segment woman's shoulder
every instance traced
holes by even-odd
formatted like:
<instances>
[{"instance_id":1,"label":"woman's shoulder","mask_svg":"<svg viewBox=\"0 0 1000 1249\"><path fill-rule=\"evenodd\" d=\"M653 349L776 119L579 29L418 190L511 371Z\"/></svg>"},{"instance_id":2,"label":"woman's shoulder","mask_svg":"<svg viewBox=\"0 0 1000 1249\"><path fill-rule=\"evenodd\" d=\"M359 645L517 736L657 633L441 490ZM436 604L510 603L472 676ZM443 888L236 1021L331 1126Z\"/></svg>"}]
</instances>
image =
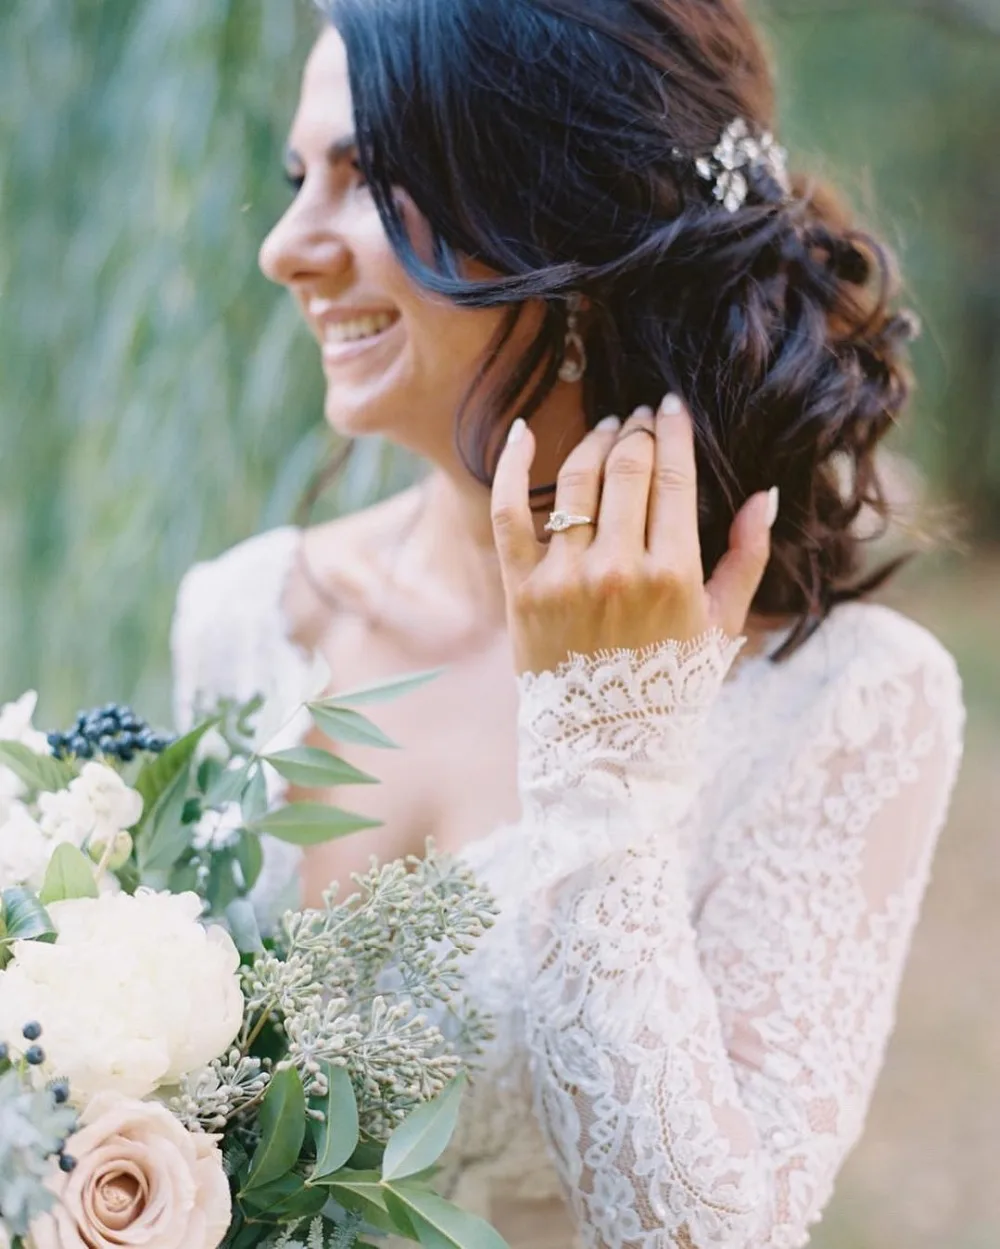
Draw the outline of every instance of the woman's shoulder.
<instances>
[{"instance_id":1,"label":"woman's shoulder","mask_svg":"<svg viewBox=\"0 0 1000 1249\"><path fill-rule=\"evenodd\" d=\"M247 698L258 692L260 682L283 664L279 662L282 650L292 657L294 649L288 639L283 616L284 587L295 562L302 532L288 525L262 533L240 543L216 557L196 564L184 575L178 593L171 633L171 642L178 721L186 724L199 697L224 696Z\"/></svg>"},{"instance_id":2,"label":"woman's shoulder","mask_svg":"<svg viewBox=\"0 0 1000 1249\"><path fill-rule=\"evenodd\" d=\"M957 666L953 655L929 629L911 617L896 609L879 603L860 601L838 605L818 631L817 640L825 637L832 652L844 663L869 663L876 666L886 665L896 671L917 668L957 674Z\"/></svg>"},{"instance_id":3,"label":"woman's shoulder","mask_svg":"<svg viewBox=\"0 0 1000 1249\"><path fill-rule=\"evenodd\" d=\"M914 714L920 706L932 711L955 733L960 735L964 721L964 704L962 682L954 656L928 628L894 608L869 601L840 604L800 651L799 669L811 672L817 683L838 698L853 703L860 697L871 704L882 698L887 712L906 704Z\"/></svg>"}]
</instances>

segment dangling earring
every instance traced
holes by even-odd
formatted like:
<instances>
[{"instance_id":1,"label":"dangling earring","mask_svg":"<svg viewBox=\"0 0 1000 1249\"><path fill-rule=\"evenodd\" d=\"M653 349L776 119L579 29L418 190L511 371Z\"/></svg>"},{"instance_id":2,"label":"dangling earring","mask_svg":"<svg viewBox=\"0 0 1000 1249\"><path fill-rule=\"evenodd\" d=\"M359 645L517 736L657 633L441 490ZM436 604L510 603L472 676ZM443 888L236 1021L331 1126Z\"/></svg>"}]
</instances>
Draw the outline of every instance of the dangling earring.
<instances>
[{"instance_id":1,"label":"dangling earring","mask_svg":"<svg viewBox=\"0 0 1000 1249\"><path fill-rule=\"evenodd\" d=\"M567 298L568 319L563 361L559 369L558 375L561 380L568 383L578 383L584 376L587 366L587 356L585 346L579 330L579 315L584 305L583 295L573 291Z\"/></svg>"}]
</instances>

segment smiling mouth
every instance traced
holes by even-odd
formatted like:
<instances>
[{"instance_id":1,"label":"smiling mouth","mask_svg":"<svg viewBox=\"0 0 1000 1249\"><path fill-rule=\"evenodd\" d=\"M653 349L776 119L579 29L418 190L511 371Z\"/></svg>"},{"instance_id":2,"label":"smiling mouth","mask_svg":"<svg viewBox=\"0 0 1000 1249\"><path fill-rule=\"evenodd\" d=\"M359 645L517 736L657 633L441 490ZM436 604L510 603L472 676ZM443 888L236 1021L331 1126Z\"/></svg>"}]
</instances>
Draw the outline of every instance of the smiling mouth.
<instances>
[{"instance_id":1,"label":"smiling mouth","mask_svg":"<svg viewBox=\"0 0 1000 1249\"><path fill-rule=\"evenodd\" d=\"M337 355L342 354L346 348L354 348L373 341L381 337L396 325L400 319L399 314L389 313L380 313L365 316L350 320L324 324L321 328L321 342L324 354Z\"/></svg>"}]
</instances>

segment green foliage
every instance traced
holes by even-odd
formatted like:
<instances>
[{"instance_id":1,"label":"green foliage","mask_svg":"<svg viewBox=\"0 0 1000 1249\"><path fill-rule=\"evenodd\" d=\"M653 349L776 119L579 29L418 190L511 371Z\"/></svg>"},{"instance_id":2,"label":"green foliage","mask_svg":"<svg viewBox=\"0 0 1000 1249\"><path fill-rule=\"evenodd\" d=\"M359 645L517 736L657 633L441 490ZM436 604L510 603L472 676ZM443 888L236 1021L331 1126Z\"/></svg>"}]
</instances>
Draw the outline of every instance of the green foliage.
<instances>
[{"instance_id":1,"label":"green foliage","mask_svg":"<svg viewBox=\"0 0 1000 1249\"><path fill-rule=\"evenodd\" d=\"M297 1162L306 1133L306 1103L302 1082L295 1067L287 1067L276 1072L270 1081L259 1112L261 1138L252 1159L248 1176L241 1195L244 1196L256 1189L264 1188L287 1174Z\"/></svg>"},{"instance_id":2,"label":"green foliage","mask_svg":"<svg viewBox=\"0 0 1000 1249\"><path fill-rule=\"evenodd\" d=\"M447 1146L456 1128L465 1081L464 1077L459 1077L448 1085L434 1101L417 1107L392 1134L386 1144L382 1167L382 1176L384 1181L399 1181L418 1174L435 1164Z\"/></svg>"},{"instance_id":3,"label":"green foliage","mask_svg":"<svg viewBox=\"0 0 1000 1249\"><path fill-rule=\"evenodd\" d=\"M0 895L0 948L18 940L54 940L56 933L55 928L42 903L30 890L17 886L4 889Z\"/></svg>"},{"instance_id":4,"label":"green foliage","mask_svg":"<svg viewBox=\"0 0 1000 1249\"><path fill-rule=\"evenodd\" d=\"M66 786L78 774L72 764L37 754L22 743L3 741L0 745L0 765L10 770L27 786L40 792L53 792Z\"/></svg>"},{"instance_id":5,"label":"green foliage","mask_svg":"<svg viewBox=\"0 0 1000 1249\"><path fill-rule=\"evenodd\" d=\"M38 897L41 904L46 906L53 902L77 898L93 898L99 896L93 863L76 847L69 843L61 843L52 853Z\"/></svg>"},{"instance_id":6,"label":"green foliage","mask_svg":"<svg viewBox=\"0 0 1000 1249\"><path fill-rule=\"evenodd\" d=\"M329 1087L321 1105L322 1121L314 1124L314 1137L316 1152L316 1162L310 1180L316 1182L346 1166L354 1154L359 1141L359 1121L357 1105L352 1083L346 1068L324 1063L322 1068Z\"/></svg>"}]
</instances>

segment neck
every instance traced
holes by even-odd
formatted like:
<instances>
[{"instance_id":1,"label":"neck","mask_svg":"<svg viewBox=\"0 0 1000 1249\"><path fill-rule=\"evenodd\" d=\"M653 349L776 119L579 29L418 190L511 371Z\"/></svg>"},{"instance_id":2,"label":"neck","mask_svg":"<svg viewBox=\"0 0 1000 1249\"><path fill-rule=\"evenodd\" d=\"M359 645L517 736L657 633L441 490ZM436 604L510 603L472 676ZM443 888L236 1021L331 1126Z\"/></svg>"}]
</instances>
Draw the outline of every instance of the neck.
<instances>
[{"instance_id":1,"label":"neck","mask_svg":"<svg viewBox=\"0 0 1000 1249\"><path fill-rule=\"evenodd\" d=\"M450 444L425 455L434 466L427 482L422 516L414 528L411 554L433 577L445 579L451 592L465 593L483 605L484 590L490 606L502 612L503 596L491 522L491 497L489 488L474 479ZM577 386L559 385L531 421L538 445L531 477L531 487L553 486L564 459L585 434L587 427Z\"/></svg>"}]
</instances>

